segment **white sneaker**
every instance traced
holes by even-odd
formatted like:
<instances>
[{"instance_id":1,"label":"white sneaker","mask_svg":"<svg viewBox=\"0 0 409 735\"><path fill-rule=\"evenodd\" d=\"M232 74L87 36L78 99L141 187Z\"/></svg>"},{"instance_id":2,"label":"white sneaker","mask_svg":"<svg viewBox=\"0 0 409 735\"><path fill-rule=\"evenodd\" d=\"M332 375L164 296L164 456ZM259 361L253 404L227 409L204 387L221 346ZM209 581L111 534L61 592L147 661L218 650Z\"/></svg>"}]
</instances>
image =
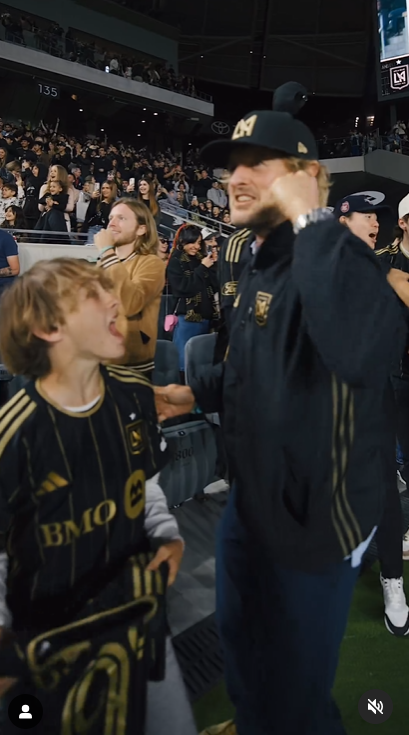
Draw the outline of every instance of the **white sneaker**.
<instances>
[{"instance_id":1,"label":"white sneaker","mask_svg":"<svg viewBox=\"0 0 409 735\"><path fill-rule=\"evenodd\" d=\"M403 553L402 555L404 560L409 560L409 530L408 530L405 535L403 539Z\"/></svg>"},{"instance_id":2,"label":"white sneaker","mask_svg":"<svg viewBox=\"0 0 409 735\"><path fill-rule=\"evenodd\" d=\"M397 470L397 481L398 489L400 493L404 492L407 488L407 484L405 480L402 475L400 470Z\"/></svg>"},{"instance_id":3,"label":"white sneaker","mask_svg":"<svg viewBox=\"0 0 409 735\"><path fill-rule=\"evenodd\" d=\"M380 579L383 590L385 609L385 614L384 619L387 630L394 635L399 636L405 636L409 634L409 609L407 605L403 585L403 578L397 579L384 579L381 574Z\"/></svg>"}]
</instances>

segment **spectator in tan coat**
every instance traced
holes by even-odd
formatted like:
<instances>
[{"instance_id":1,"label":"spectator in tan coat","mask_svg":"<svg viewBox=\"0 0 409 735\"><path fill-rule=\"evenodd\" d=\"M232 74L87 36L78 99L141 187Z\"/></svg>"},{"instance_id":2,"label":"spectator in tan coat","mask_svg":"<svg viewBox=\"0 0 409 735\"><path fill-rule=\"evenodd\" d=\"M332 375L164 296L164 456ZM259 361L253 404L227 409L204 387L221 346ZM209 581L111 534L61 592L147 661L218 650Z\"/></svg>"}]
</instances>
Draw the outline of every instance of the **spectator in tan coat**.
<instances>
[{"instance_id":1,"label":"spectator in tan coat","mask_svg":"<svg viewBox=\"0 0 409 735\"><path fill-rule=\"evenodd\" d=\"M95 235L95 245L100 252L101 266L108 271L115 285L115 290L120 301L123 314L123 329L126 333L126 352L121 364L136 368L151 377L153 371L156 346L161 295L165 284L165 264L158 256L158 236L154 220L148 208L141 202L131 199L126 199L115 203L110 212L108 228Z\"/></svg>"}]
</instances>

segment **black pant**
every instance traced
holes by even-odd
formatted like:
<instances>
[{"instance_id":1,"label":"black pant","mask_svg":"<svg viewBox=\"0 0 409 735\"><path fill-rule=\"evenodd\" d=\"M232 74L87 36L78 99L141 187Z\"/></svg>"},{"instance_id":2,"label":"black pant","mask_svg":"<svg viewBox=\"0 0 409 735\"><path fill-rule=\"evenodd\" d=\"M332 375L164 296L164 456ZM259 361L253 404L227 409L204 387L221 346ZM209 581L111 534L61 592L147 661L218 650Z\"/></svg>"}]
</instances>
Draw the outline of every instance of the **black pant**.
<instances>
[{"instance_id":1,"label":"black pant","mask_svg":"<svg viewBox=\"0 0 409 735\"><path fill-rule=\"evenodd\" d=\"M397 486L396 475L394 474L387 486L386 491L385 506L383 516L376 535L376 539L381 570L381 573L384 578L394 578L398 579L403 576L402 540L403 526L403 516L399 492Z\"/></svg>"},{"instance_id":2,"label":"black pant","mask_svg":"<svg viewBox=\"0 0 409 735\"><path fill-rule=\"evenodd\" d=\"M403 574L402 544L403 524L403 517L401 503L394 468L394 463L391 458L391 468L390 477L386 489L385 510L376 537L382 576L386 578L400 578ZM395 396L397 436L404 459L402 471L403 477L407 472L409 477L409 381L393 376L392 381Z\"/></svg>"},{"instance_id":3,"label":"black pant","mask_svg":"<svg viewBox=\"0 0 409 735\"><path fill-rule=\"evenodd\" d=\"M393 376L392 381L395 396L397 429L397 435L403 458L403 465L401 469L401 473L405 481L409 483L409 378L405 379Z\"/></svg>"}]
</instances>

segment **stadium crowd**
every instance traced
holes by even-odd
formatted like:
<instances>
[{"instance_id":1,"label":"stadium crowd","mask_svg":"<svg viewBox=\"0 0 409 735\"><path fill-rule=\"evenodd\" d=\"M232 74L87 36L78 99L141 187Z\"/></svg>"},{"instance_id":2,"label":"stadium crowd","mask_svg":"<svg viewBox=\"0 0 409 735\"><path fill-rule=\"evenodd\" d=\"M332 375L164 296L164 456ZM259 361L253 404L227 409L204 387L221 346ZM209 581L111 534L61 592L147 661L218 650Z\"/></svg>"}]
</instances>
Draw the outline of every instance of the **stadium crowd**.
<instances>
[{"instance_id":1,"label":"stadium crowd","mask_svg":"<svg viewBox=\"0 0 409 735\"><path fill-rule=\"evenodd\" d=\"M2 185L0 200L0 226L9 230L12 220L16 229L38 229L46 231L90 233L91 242L94 233L107 225L110 207L120 197L138 198L149 206L158 226L163 214L177 216L215 227L220 232L230 230L230 215L225 187L199 160L197 151L189 152L182 166L181 157L170 151L153 153L131 145L94 138L79 140L43 124L33 131L27 126L0 121L0 177ZM58 191L50 191L51 180L59 181Z\"/></svg>"},{"instance_id":2,"label":"stadium crowd","mask_svg":"<svg viewBox=\"0 0 409 735\"><path fill-rule=\"evenodd\" d=\"M197 93L194 80L189 76L177 75L173 67L158 59L149 58L141 53L136 53L134 49L121 48L117 45L113 49L106 40L81 37L74 29L65 30L57 23L50 23L31 15L19 14L6 10L1 15L1 24L3 28L4 38L8 42L24 46L30 46L50 55L141 82L195 97Z\"/></svg>"}]
</instances>

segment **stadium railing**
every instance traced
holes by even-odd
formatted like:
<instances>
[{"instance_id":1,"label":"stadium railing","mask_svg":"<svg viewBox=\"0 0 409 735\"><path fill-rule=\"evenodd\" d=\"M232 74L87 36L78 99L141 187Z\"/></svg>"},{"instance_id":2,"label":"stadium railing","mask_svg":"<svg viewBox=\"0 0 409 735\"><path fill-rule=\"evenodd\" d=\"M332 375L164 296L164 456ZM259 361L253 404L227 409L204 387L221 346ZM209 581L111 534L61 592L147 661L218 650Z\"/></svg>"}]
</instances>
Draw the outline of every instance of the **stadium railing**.
<instances>
[{"instance_id":1,"label":"stadium railing","mask_svg":"<svg viewBox=\"0 0 409 735\"><path fill-rule=\"evenodd\" d=\"M44 231L23 229L1 228L12 235L18 244L51 244L78 245L87 246L88 235L85 233L49 231Z\"/></svg>"},{"instance_id":2,"label":"stadium railing","mask_svg":"<svg viewBox=\"0 0 409 735\"><path fill-rule=\"evenodd\" d=\"M228 225L201 214L199 215L191 212L185 209L172 207L164 203L160 202L160 207L162 215L162 219L159 228L162 232L165 229L169 231L176 232L179 227L184 223L197 226L202 228L206 227L214 231L219 236L225 235L226 237L236 229L233 225Z\"/></svg>"},{"instance_id":3,"label":"stadium railing","mask_svg":"<svg viewBox=\"0 0 409 735\"><path fill-rule=\"evenodd\" d=\"M399 153L405 155L409 155L409 140L404 140L399 137L391 136L380 136L378 148L392 152Z\"/></svg>"}]
</instances>

